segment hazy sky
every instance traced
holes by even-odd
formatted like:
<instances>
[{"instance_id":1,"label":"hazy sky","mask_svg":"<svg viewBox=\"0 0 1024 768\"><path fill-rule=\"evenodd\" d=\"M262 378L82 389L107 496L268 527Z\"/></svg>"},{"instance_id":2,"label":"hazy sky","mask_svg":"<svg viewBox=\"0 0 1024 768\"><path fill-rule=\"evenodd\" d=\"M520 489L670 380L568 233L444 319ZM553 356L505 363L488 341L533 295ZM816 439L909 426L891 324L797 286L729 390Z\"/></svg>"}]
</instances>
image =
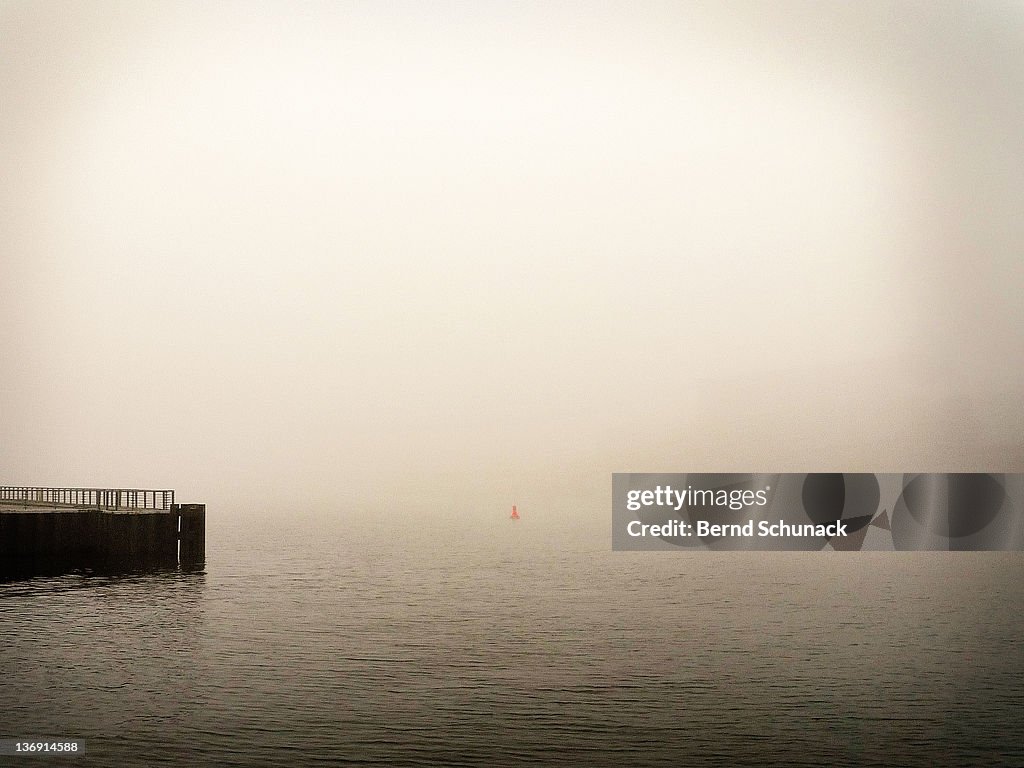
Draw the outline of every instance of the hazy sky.
<instances>
[{"instance_id":1,"label":"hazy sky","mask_svg":"<svg viewBox=\"0 0 1024 768\"><path fill-rule=\"evenodd\" d=\"M611 471L1024 469L1024 215L1024 5L1007 3L378 3L2 2L0 11L0 484L175 487L180 497L236 511L297 500L314 507L505 509L506 504L609 503Z\"/></svg>"}]
</instances>

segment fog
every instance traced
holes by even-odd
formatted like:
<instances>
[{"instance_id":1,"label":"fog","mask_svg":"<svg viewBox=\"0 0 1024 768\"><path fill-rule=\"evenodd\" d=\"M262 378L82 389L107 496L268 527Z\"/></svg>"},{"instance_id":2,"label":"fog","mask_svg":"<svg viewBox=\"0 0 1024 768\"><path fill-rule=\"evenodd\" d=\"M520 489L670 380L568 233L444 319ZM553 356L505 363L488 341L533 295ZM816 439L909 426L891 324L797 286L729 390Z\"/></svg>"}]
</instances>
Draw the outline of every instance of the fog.
<instances>
[{"instance_id":1,"label":"fog","mask_svg":"<svg viewBox=\"0 0 1024 768\"><path fill-rule=\"evenodd\" d=\"M176 488L179 500L207 502L213 512L316 509L503 514L512 502L535 514L610 510L611 472L1024 470L1024 259L1024 15L1019 4L903 3L69 3L4 2L0 9L0 484Z\"/></svg>"}]
</instances>

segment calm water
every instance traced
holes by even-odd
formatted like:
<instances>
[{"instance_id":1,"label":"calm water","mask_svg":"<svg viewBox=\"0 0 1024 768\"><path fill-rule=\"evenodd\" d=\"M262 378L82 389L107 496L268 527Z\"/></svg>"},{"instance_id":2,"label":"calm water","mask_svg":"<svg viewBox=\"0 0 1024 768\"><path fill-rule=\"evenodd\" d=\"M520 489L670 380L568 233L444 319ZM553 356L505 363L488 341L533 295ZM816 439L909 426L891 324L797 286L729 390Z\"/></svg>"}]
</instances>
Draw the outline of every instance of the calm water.
<instances>
[{"instance_id":1,"label":"calm water","mask_svg":"<svg viewBox=\"0 0 1024 768\"><path fill-rule=\"evenodd\" d=\"M1024 765L1024 556L997 554L611 553L608 524L584 533L564 523L491 519L458 526L263 517L246 526L211 515L206 573L46 577L0 584L0 736L61 735L86 739L88 756L76 759L0 757L12 765L181 766L423 765L921 765Z\"/></svg>"}]
</instances>

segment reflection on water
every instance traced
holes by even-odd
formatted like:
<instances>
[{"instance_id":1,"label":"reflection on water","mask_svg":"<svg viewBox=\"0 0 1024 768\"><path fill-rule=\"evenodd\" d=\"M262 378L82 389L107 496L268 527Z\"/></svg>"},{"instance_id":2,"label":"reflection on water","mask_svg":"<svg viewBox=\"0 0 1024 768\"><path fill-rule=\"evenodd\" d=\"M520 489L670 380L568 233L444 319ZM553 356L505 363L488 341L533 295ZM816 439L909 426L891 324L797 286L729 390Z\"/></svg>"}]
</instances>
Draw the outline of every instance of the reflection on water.
<instances>
[{"instance_id":1,"label":"reflection on water","mask_svg":"<svg viewBox=\"0 0 1024 768\"><path fill-rule=\"evenodd\" d=\"M155 561L151 559L113 559L84 566L76 559L44 558L0 564L0 584L7 582L31 582L42 577L76 576L85 578L83 585L92 583L88 580L103 577L113 578L149 575L172 575L180 573L205 573L205 562L184 563ZM43 582L35 581L35 585L39 587Z\"/></svg>"},{"instance_id":2,"label":"reflection on water","mask_svg":"<svg viewBox=\"0 0 1024 768\"><path fill-rule=\"evenodd\" d=\"M83 573L15 580L0 584L2 737L37 734L74 736L89 743L80 765L580 765L922 765L1024 765L1024 728L1021 724L1024 620L1016 609L1024 592L1024 559L1013 553L864 553L843 556L820 553L611 553L605 525L595 532L528 519L420 526L311 520L286 524L271 518L255 526L211 525L206 572Z\"/></svg>"}]
</instances>

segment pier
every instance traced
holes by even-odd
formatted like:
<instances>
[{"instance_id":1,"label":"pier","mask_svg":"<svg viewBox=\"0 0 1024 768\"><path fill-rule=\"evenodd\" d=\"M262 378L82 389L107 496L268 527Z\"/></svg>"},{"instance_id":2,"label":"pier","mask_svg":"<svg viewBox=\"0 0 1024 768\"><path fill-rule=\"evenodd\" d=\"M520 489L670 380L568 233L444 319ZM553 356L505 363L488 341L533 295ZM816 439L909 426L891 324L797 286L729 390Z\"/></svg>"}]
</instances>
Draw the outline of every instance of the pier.
<instances>
[{"instance_id":1,"label":"pier","mask_svg":"<svg viewBox=\"0 0 1024 768\"><path fill-rule=\"evenodd\" d=\"M0 570L21 571L118 566L201 566L205 561L205 504L176 503L174 490L28 487L0 486Z\"/></svg>"}]
</instances>

